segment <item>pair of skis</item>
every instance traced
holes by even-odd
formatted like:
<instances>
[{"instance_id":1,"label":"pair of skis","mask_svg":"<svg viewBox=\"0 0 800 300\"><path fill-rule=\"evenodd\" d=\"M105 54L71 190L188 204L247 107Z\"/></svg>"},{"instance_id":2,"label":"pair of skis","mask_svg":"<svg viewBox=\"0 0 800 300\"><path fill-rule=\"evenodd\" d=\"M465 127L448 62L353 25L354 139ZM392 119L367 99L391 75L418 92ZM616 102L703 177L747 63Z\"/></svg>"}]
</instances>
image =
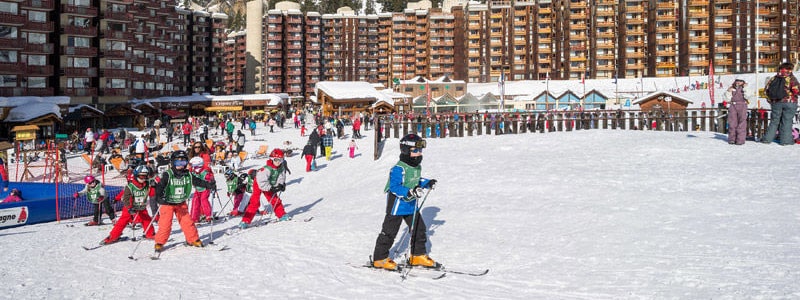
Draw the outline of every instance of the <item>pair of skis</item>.
<instances>
[{"instance_id":1,"label":"pair of skis","mask_svg":"<svg viewBox=\"0 0 800 300\"><path fill-rule=\"evenodd\" d=\"M214 243L212 244L202 246L204 247L199 247L191 246L186 243L181 243L182 246L188 248L197 248L197 250L210 251L225 251L231 249L227 245L223 245ZM161 255L167 250L179 245L172 245L166 246L161 251L157 251L152 254L148 256L151 260L160 260ZM139 260L136 258L132 260Z\"/></svg>"},{"instance_id":2,"label":"pair of skis","mask_svg":"<svg viewBox=\"0 0 800 300\"><path fill-rule=\"evenodd\" d=\"M448 274L455 274L472 276L477 277L487 275L490 269L486 269L473 271L462 270L446 268L440 264L436 267L426 267L412 266L408 264L400 264L397 268L392 270L379 268L374 267L371 261L370 261L362 265L351 265L353 266L367 268L387 272L396 273L400 274L403 281L409 277L424 277L420 274L410 272L413 270L435 273L429 278L435 280L444 278Z\"/></svg>"}]
</instances>

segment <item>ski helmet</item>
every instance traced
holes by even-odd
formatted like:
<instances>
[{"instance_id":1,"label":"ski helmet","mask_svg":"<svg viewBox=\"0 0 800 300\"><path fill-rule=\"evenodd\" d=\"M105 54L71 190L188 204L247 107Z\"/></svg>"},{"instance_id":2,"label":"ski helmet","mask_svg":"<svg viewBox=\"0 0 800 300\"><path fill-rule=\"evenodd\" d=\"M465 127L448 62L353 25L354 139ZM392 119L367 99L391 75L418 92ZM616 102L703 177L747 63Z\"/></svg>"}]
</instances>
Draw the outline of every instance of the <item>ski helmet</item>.
<instances>
[{"instance_id":1,"label":"ski helmet","mask_svg":"<svg viewBox=\"0 0 800 300\"><path fill-rule=\"evenodd\" d=\"M283 159L284 157L284 153L281 149L277 148L276 148L270 153L269 157L272 158L279 158Z\"/></svg>"},{"instance_id":2,"label":"ski helmet","mask_svg":"<svg viewBox=\"0 0 800 300\"><path fill-rule=\"evenodd\" d=\"M84 181L87 185L88 184L95 181L96 180L94 176L90 175L86 175L88 176L85 176Z\"/></svg>"},{"instance_id":3,"label":"ski helmet","mask_svg":"<svg viewBox=\"0 0 800 300\"><path fill-rule=\"evenodd\" d=\"M228 168L224 173L224 176L229 180L233 179L235 175L234 171L232 169Z\"/></svg>"},{"instance_id":4,"label":"ski helmet","mask_svg":"<svg viewBox=\"0 0 800 300\"><path fill-rule=\"evenodd\" d=\"M177 150L177 151L172 152L171 157L170 156L173 166L177 167L181 166L185 167L188 162L188 157L185 151L181 150Z\"/></svg>"},{"instance_id":5,"label":"ski helmet","mask_svg":"<svg viewBox=\"0 0 800 300\"><path fill-rule=\"evenodd\" d=\"M411 152L411 148L422 149L426 147L426 141L417 135L412 133L405 136L400 140L400 146L401 154L409 155Z\"/></svg>"},{"instance_id":6,"label":"ski helmet","mask_svg":"<svg viewBox=\"0 0 800 300\"><path fill-rule=\"evenodd\" d=\"M195 156L189 161L190 165L194 168L199 168L203 166L204 165L204 161L201 157L197 156Z\"/></svg>"},{"instance_id":7,"label":"ski helmet","mask_svg":"<svg viewBox=\"0 0 800 300\"><path fill-rule=\"evenodd\" d=\"M140 176L141 175L149 175L150 171L149 168L143 165L139 165L141 166L137 166L133 171L133 175L136 177Z\"/></svg>"}]
</instances>

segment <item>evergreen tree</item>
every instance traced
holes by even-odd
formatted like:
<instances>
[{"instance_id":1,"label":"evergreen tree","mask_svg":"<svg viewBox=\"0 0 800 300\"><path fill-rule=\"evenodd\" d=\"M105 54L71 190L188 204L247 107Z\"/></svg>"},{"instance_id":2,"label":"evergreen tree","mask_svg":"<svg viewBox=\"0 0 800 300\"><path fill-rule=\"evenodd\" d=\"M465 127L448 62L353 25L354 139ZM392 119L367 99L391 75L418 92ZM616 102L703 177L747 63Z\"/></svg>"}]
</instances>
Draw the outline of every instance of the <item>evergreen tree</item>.
<instances>
[{"instance_id":1,"label":"evergreen tree","mask_svg":"<svg viewBox=\"0 0 800 300\"><path fill-rule=\"evenodd\" d=\"M301 10L304 14L310 12L319 12L320 8L319 7L314 0L303 0L300 2L301 6Z\"/></svg>"},{"instance_id":2,"label":"evergreen tree","mask_svg":"<svg viewBox=\"0 0 800 300\"><path fill-rule=\"evenodd\" d=\"M408 1L406 0L378 0L378 3L381 3L383 8L382 11L385 12L401 12L406 8Z\"/></svg>"},{"instance_id":3,"label":"evergreen tree","mask_svg":"<svg viewBox=\"0 0 800 300\"><path fill-rule=\"evenodd\" d=\"M376 14L375 5L375 1L373 0L366 0L365 9L364 11L366 15Z\"/></svg>"}]
</instances>

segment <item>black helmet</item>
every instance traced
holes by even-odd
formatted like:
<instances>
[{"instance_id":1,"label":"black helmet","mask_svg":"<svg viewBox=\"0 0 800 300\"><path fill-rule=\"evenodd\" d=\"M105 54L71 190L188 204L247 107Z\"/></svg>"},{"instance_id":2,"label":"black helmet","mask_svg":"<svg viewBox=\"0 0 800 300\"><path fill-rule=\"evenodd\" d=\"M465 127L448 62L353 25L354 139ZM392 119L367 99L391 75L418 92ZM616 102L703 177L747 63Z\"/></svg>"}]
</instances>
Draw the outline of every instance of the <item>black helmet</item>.
<instances>
[{"instance_id":1,"label":"black helmet","mask_svg":"<svg viewBox=\"0 0 800 300\"><path fill-rule=\"evenodd\" d=\"M140 175L149 175L150 171L148 167L143 165L139 165L133 170L133 174L136 178L137 177Z\"/></svg>"},{"instance_id":2,"label":"black helmet","mask_svg":"<svg viewBox=\"0 0 800 300\"><path fill-rule=\"evenodd\" d=\"M235 175L233 170L229 168L224 172L225 177L228 179L232 179Z\"/></svg>"},{"instance_id":3,"label":"black helmet","mask_svg":"<svg viewBox=\"0 0 800 300\"><path fill-rule=\"evenodd\" d=\"M400 140L400 144L401 154L409 155L411 148L421 149L426 147L426 141L417 135L412 133L405 136Z\"/></svg>"},{"instance_id":4,"label":"black helmet","mask_svg":"<svg viewBox=\"0 0 800 300\"><path fill-rule=\"evenodd\" d=\"M184 160L188 161L188 157L187 153L183 150L179 150L172 152L170 158L172 161L179 160Z\"/></svg>"}]
</instances>

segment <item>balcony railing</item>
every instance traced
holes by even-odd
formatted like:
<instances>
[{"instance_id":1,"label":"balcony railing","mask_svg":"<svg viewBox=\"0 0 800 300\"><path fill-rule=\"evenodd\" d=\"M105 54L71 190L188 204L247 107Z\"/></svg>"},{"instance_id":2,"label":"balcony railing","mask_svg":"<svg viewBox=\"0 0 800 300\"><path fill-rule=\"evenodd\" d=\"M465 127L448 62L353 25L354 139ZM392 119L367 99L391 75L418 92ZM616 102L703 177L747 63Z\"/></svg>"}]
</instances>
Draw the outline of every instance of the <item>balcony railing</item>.
<instances>
[{"instance_id":1,"label":"balcony railing","mask_svg":"<svg viewBox=\"0 0 800 300\"><path fill-rule=\"evenodd\" d=\"M28 43L30 44L26 44L23 51L26 52L30 53L43 54L52 54L54 50L54 46L52 43L38 44L32 44Z\"/></svg>"},{"instance_id":2,"label":"balcony railing","mask_svg":"<svg viewBox=\"0 0 800 300\"><path fill-rule=\"evenodd\" d=\"M54 74L54 69L52 65L42 66L35 66L30 65L26 66L26 73L32 75L50 76Z\"/></svg>"},{"instance_id":3,"label":"balcony railing","mask_svg":"<svg viewBox=\"0 0 800 300\"><path fill-rule=\"evenodd\" d=\"M130 96L131 94L131 89L129 88L105 88L103 89L102 90L103 96Z\"/></svg>"},{"instance_id":4,"label":"balcony railing","mask_svg":"<svg viewBox=\"0 0 800 300\"><path fill-rule=\"evenodd\" d=\"M104 77L121 78L126 78L130 77L131 71L126 69L101 69L102 73Z\"/></svg>"},{"instance_id":5,"label":"balcony railing","mask_svg":"<svg viewBox=\"0 0 800 300\"><path fill-rule=\"evenodd\" d=\"M53 32L54 28L54 24L51 20L51 22L34 22L30 21L25 23L22 27L22 29L27 31L46 32Z\"/></svg>"},{"instance_id":6,"label":"balcony railing","mask_svg":"<svg viewBox=\"0 0 800 300\"><path fill-rule=\"evenodd\" d=\"M64 76L71 77L96 77L97 75L97 68L95 67L82 68L68 67L69 68L64 68L62 69Z\"/></svg>"},{"instance_id":7,"label":"balcony railing","mask_svg":"<svg viewBox=\"0 0 800 300\"><path fill-rule=\"evenodd\" d=\"M64 47L63 48L63 54L65 55L76 56L97 56L98 50L97 52L97 48L91 47L87 48L83 47L70 47L66 46Z\"/></svg>"},{"instance_id":8,"label":"balcony railing","mask_svg":"<svg viewBox=\"0 0 800 300\"><path fill-rule=\"evenodd\" d=\"M0 24L15 25L22 25L26 23L27 21L27 17L23 15L12 14L4 12L0 12Z\"/></svg>"},{"instance_id":9,"label":"balcony railing","mask_svg":"<svg viewBox=\"0 0 800 300\"><path fill-rule=\"evenodd\" d=\"M63 87L62 92L65 96L67 96L88 97L89 96L97 96L97 89L95 88L64 88Z\"/></svg>"},{"instance_id":10,"label":"balcony railing","mask_svg":"<svg viewBox=\"0 0 800 300\"><path fill-rule=\"evenodd\" d=\"M95 27L81 27L72 25L68 25L63 27L63 32L64 34L81 36L93 37L97 36L97 28Z\"/></svg>"},{"instance_id":11,"label":"balcony railing","mask_svg":"<svg viewBox=\"0 0 800 300\"><path fill-rule=\"evenodd\" d=\"M20 74L24 72L26 64L13 62L15 63L5 62L0 62L0 73L11 74Z\"/></svg>"},{"instance_id":12,"label":"balcony railing","mask_svg":"<svg viewBox=\"0 0 800 300\"><path fill-rule=\"evenodd\" d=\"M98 14L98 9L95 7L78 6L67 4L62 4L62 12L66 14L77 15L92 17L96 17Z\"/></svg>"},{"instance_id":13,"label":"balcony railing","mask_svg":"<svg viewBox=\"0 0 800 300\"><path fill-rule=\"evenodd\" d=\"M23 8L32 8L41 9L52 10L55 8L53 0L27 0L20 3L20 7Z\"/></svg>"},{"instance_id":14,"label":"balcony railing","mask_svg":"<svg viewBox=\"0 0 800 300\"><path fill-rule=\"evenodd\" d=\"M105 18L111 20L119 22L132 22L134 18L133 14L128 12L117 12L108 10L104 12L104 14Z\"/></svg>"}]
</instances>

